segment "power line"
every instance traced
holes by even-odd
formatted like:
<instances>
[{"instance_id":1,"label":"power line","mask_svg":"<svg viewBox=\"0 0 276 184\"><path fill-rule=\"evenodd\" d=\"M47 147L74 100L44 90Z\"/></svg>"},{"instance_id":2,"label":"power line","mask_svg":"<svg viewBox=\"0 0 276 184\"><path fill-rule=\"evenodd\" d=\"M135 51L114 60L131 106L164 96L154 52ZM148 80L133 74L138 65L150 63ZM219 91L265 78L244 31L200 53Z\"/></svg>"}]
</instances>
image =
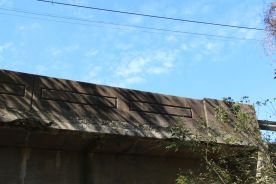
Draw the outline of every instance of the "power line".
<instances>
[{"instance_id":1,"label":"power line","mask_svg":"<svg viewBox=\"0 0 276 184\"><path fill-rule=\"evenodd\" d=\"M176 21L187 22L192 23L209 25L216 26L226 27L242 29L255 30L262 31L265 29L261 28L251 27L244 26L240 26L227 24L223 24L219 23L209 22L194 20L185 19L169 17L154 15L149 14L137 13L133 12L116 10L110 9L101 8L89 6L87 6L76 4L67 3L59 2L51 0L36 0L38 1L48 3L61 5L75 7L89 9L101 11L116 13L132 15L139 16L154 18L161 19Z\"/></svg>"},{"instance_id":2,"label":"power line","mask_svg":"<svg viewBox=\"0 0 276 184\"><path fill-rule=\"evenodd\" d=\"M104 26L97 26L89 24L81 23L77 22L63 21L50 19L34 17L18 15L13 14L5 13L0 12L1 15L13 16L21 18L44 20L58 23L62 23L75 25L88 26L92 26L98 28L106 28L108 27ZM141 30L137 30L140 32L154 34L167 34L163 32L157 32ZM117 30L128 31L132 30L132 29L117 27L109 27L107 28L113 29ZM205 39L217 40L226 41L233 41L229 39L217 38L213 38L215 37L210 38L206 37ZM199 37L196 35L191 35L197 37ZM260 41L258 40L251 40L254 41ZM179 35L178 33L177 35Z\"/></svg>"},{"instance_id":3,"label":"power line","mask_svg":"<svg viewBox=\"0 0 276 184\"><path fill-rule=\"evenodd\" d=\"M34 17L18 15L14 14L4 13L0 12L1 15L13 16L21 18L33 19L38 20L43 20L59 23L63 23L75 25L87 26L91 26L99 28L106 28L108 27L102 26L96 26L89 24L88 24L77 22L63 21L51 19L43 18ZM131 30L132 29L127 29L119 27L109 27L107 28L113 29L127 31ZM141 32L150 33L159 34L163 34L165 33L159 32L155 32L139 30ZM224 40L222 39L216 39L219 40ZM1 11L1 7L0 9Z\"/></svg>"},{"instance_id":4,"label":"power line","mask_svg":"<svg viewBox=\"0 0 276 184\"><path fill-rule=\"evenodd\" d=\"M125 28L133 28L141 30L143 30L143 32L154 33L158 33L156 32L148 32L151 31L155 31L167 33L182 34L190 35L195 36L201 36L214 38L227 39L241 40L254 41L258 41L260 40L238 37L229 36L210 34L200 33L185 31L173 30L161 28L148 27L144 26L140 26L125 24L121 24L109 22L95 20L87 19L72 17L61 16L53 14L37 12L33 12L22 9L0 8L0 10L9 11L26 14L38 16L42 16L46 17L55 18L73 21L77 21L84 22L101 24L106 25L110 25L118 27L119 26L122 31L122 27ZM62 21L56 21L55 19L55 22L60 22L72 24L77 24L87 26L89 26L89 24L78 23L74 22ZM27 18L31 18L29 17L24 17ZM149 30L150 31L145 31L145 30ZM12 14L7 14L10 15Z\"/></svg>"}]
</instances>

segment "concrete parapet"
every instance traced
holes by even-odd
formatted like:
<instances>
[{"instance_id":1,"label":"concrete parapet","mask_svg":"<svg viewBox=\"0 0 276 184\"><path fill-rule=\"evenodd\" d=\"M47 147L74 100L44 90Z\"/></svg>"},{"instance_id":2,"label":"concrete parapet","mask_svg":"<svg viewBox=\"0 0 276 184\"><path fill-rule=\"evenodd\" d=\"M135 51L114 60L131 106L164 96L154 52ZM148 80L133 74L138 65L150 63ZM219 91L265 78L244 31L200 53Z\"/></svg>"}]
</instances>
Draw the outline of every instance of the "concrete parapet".
<instances>
[{"instance_id":1,"label":"concrete parapet","mask_svg":"<svg viewBox=\"0 0 276 184\"><path fill-rule=\"evenodd\" d=\"M67 183L71 184L92 183L102 184L111 183L173 183L179 169L192 169L197 172L202 169L200 164L199 155L188 150L177 152L164 149L173 137L168 129L179 122L194 135L198 137L199 143L207 140L210 133L216 135L216 141L227 147L230 152L243 146L254 147L255 143L244 138L250 136L236 131L233 122L223 123L217 121L215 115L215 108L220 107L231 116L231 112L227 103L223 101L211 99L197 100L193 99L146 92L53 78L4 70L0 70L0 183L15 183L26 184ZM250 127L257 129L258 125L253 106L241 104L242 111L253 115ZM235 136L238 141L225 145L225 139L230 136Z\"/></svg>"},{"instance_id":2,"label":"concrete parapet","mask_svg":"<svg viewBox=\"0 0 276 184\"><path fill-rule=\"evenodd\" d=\"M229 112L227 103L218 100L208 99L198 100L180 97L159 94L126 89L105 86L52 78L1 70L0 73L0 106L2 106L1 112L0 121L5 122L11 122L26 118L38 122L33 122L34 126L38 126L39 122L46 126L51 122L51 128L87 132L92 132L102 134L113 134L165 139L166 138L171 138L167 128L175 124L177 120L183 122L188 129L195 134L201 135L203 139L206 135L206 130L204 126L211 128L215 132L224 132L230 134L236 134L232 124L222 124L215 119L215 108L219 106ZM253 107L246 105L241 105L244 111L253 114L255 113ZM252 121L252 127L258 127L257 121Z\"/></svg>"}]
</instances>

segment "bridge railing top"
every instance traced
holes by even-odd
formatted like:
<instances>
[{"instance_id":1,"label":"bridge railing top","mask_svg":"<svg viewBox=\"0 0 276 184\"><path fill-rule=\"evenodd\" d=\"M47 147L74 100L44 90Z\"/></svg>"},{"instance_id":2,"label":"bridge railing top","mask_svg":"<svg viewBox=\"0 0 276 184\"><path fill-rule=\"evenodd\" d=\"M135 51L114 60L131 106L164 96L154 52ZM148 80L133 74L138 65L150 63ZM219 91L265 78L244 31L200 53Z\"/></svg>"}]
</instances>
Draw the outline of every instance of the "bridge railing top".
<instances>
[{"instance_id":1,"label":"bridge railing top","mask_svg":"<svg viewBox=\"0 0 276 184\"><path fill-rule=\"evenodd\" d=\"M18 111L17 116L24 116L31 114L42 121L49 122L54 122L53 128L93 132L100 133L106 133L146 137L165 138L169 138L170 134L167 128L180 121L194 134L199 134L206 137L206 128L201 128L206 125L214 131L226 134L235 134L234 127L230 124L221 124L215 120L215 107L221 107L229 110L228 106L224 101L211 99L206 99L198 100L174 96L139 91L73 81L15 72L4 70L0 70L0 106ZM255 112L252 106L240 104L244 111L254 114ZM4 122L9 118L14 118L14 114L0 116ZM252 123L252 127L258 127L257 120Z\"/></svg>"}]
</instances>

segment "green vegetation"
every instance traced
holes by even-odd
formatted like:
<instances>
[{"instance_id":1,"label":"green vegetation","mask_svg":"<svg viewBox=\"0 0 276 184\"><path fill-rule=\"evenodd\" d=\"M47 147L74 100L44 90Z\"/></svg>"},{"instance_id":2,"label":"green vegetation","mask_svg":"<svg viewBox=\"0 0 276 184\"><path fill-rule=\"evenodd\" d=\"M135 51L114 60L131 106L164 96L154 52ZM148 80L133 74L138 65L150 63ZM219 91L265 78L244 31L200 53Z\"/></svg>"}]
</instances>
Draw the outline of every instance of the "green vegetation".
<instances>
[{"instance_id":1,"label":"green vegetation","mask_svg":"<svg viewBox=\"0 0 276 184\"><path fill-rule=\"evenodd\" d=\"M175 181L176 184L199 184L203 183L214 184L254 184L271 184L276 182L275 163L270 158L271 151L268 147L266 142L271 140L264 138L263 140L257 127L252 127L252 124L257 123L251 121L256 121L255 114L246 113L242 109L239 103L234 102L231 98L225 98L224 100L229 108L230 113L220 107L215 107L215 121L223 124L225 123L233 125L236 134L231 135L222 133L221 134L211 129L204 120L199 123L201 128L205 129L207 136L207 140L205 136L200 134L194 135L191 131L184 127L185 123L183 119L177 119L177 122L174 126L170 127L171 135L175 138L167 147L167 149L172 149L176 151L186 150L188 149L198 154L202 164L199 168L203 168L199 171L181 171L179 172ZM229 146L241 145L245 144L229 151ZM248 97L244 97L241 102L249 102ZM223 143L218 141L218 138L223 138Z\"/></svg>"}]
</instances>

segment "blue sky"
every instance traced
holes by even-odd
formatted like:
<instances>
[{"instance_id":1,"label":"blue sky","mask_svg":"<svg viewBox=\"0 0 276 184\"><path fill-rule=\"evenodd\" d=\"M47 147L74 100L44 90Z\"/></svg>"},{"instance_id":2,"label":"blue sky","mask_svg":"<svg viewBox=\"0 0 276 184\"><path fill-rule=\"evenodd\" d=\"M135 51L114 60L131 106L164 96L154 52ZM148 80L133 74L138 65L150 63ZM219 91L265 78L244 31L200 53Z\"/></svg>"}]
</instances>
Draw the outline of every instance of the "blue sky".
<instances>
[{"instance_id":1,"label":"blue sky","mask_svg":"<svg viewBox=\"0 0 276 184\"><path fill-rule=\"evenodd\" d=\"M0 60L0 68L55 77L108 85L199 99L205 98L213 98L220 99L227 96L239 99L243 96L249 96L253 101L276 98L276 82L273 78L275 63L272 56L267 55L264 48L264 31L259 31L238 29L162 20L128 15L124 15L56 5L29 0L0 0ZM263 28L263 14L271 0L184 0L119 0L115 1L105 0L58 0L62 2L66 2L90 6L164 16L252 27ZM18 10L39 13L101 21L112 23L133 25L200 33L221 35L249 39L247 40L223 39L185 34L177 34L137 29L127 27L38 16L18 12ZM261 119L269 119L269 110L259 115ZM17 11L7 11L16 9Z\"/></svg>"}]
</instances>

